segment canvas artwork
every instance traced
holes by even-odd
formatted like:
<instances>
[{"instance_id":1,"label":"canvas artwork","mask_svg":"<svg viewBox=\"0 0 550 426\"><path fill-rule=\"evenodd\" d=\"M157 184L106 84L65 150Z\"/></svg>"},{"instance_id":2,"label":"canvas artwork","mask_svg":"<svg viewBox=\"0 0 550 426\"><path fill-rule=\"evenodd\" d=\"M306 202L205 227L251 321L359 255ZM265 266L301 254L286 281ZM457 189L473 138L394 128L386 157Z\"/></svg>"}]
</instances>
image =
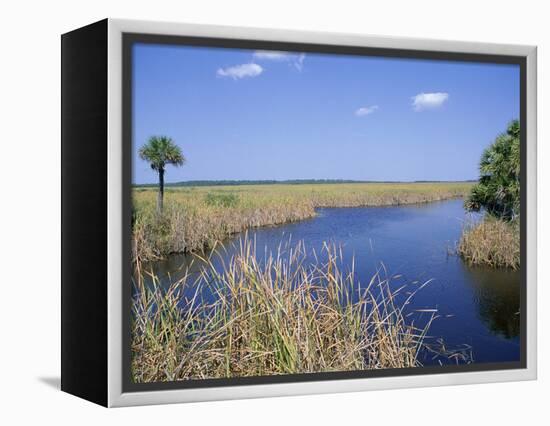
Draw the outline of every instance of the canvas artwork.
<instances>
[{"instance_id":1,"label":"canvas artwork","mask_svg":"<svg viewBox=\"0 0 550 426\"><path fill-rule=\"evenodd\" d=\"M521 254L522 194L520 190L522 142L520 65L516 64L404 57L187 45L183 43L136 42L131 44L130 141L131 173L130 276L127 285L130 378L132 383L216 383L227 379L276 380L398 374L516 368L525 360L522 299L524 284Z\"/></svg>"}]
</instances>

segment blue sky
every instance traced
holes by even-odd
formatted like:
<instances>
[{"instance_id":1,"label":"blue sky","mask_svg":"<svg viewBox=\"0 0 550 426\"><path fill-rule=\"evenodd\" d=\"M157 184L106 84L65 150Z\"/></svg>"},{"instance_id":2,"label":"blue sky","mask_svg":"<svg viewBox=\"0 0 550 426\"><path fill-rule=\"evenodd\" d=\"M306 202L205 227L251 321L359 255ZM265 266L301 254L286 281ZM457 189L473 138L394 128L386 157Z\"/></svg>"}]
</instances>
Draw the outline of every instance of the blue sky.
<instances>
[{"instance_id":1,"label":"blue sky","mask_svg":"<svg viewBox=\"0 0 550 426\"><path fill-rule=\"evenodd\" d=\"M184 167L167 166L166 181L242 179L311 179L398 180L456 180L477 179L477 165L482 152L513 118L519 118L519 66L475 63L257 51L235 49L136 44L133 48L133 182L138 183L157 183L157 175L136 153L152 134L171 136L188 159Z\"/></svg>"}]
</instances>

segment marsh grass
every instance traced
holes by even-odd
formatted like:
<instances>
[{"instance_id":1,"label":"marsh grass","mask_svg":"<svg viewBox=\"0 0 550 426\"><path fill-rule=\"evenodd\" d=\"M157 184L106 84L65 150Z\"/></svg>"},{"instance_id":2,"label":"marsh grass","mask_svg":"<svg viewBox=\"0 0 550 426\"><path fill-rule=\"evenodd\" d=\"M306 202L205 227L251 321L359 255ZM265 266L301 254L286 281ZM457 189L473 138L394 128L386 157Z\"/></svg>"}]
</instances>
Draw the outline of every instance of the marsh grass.
<instances>
[{"instance_id":1,"label":"marsh grass","mask_svg":"<svg viewBox=\"0 0 550 426\"><path fill-rule=\"evenodd\" d=\"M519 219L512 221L507 221L487 215L479 224L467 224L462 234L457 251L465 260L473 264L483 264L495 267L508 267L514 269L519 269L520 265L520 226Z\"/></svg>"},{"instance_id":2,"label":"marsh grass","mask_svg":"<svg viewBox=\"0 0 550 426\"><path fill-rule=\"evenodd\" d=\"M345 271L341 249L328 243L314 261L307 257L303 242L258 259L254 242L246 238L241 240L238 253L220 268L215 268L211 259L203 259L205 266L197 277L189 273L167 287L160 285L158 278L136 266L137 279L134 283L132 334L132 371L135 382L165 381L374 369L418 367L429 327L436 314L436 310L425 310L424 326L416 327L408 306L414 296L426 283L410 291L404 286L392 290L391 280L384 278L382 269L364 287L356 280L353 263ZM146 284L144 279L148 274L153 284Z\"/></svg>"},{"instance_id":3,"label":"marsh grass","mask_svg":"<svg viewBox=\"0 0 550 426\"><path fill-rule=\"evenodd\" d=\"M294 222L314 217L316 207L343 207L382 206L421 203L464 197L473 185L469 183L355 183L351 184L287 184L170 188L166 190L163 216L156 215L156 189L135 188L133 192L133 260L145 261L162 258L172 253L191 252L200 252L236 233L262 226L271 226Z\"/></svg>"}]
</instances>

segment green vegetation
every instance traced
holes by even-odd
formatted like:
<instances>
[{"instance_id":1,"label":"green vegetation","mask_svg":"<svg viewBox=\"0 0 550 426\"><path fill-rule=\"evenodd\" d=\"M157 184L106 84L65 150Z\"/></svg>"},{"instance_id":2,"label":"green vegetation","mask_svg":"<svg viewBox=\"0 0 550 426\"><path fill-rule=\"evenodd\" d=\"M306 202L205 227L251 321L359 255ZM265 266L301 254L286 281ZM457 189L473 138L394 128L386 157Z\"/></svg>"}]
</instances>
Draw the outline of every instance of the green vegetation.
<instances>
[{"instance_id":1,"label":"green vegetation","mask_svg":"<svg viewBox=\"0 0 550 426\"><path fill-rule=\"evenodd\" d=\"M498 136L492 145L484 151L479 165L480 173L479 182L472 187L472 191L466 202L466 207L470 210L478 211L482 208L492 215L507 220L512 220L519 215L520 207L520 128L518 120L514 120L509 125L506 132Z\"/></svg>"},{"instance_id":2,"label":"green vegetation","mask_svg":"<svg viewBox=\"0 0 550 426\"><path fill-rule=\"evenodd\" d=\"M177 166L181 166L185 163L185 159L179 147L175 144L171 138L164 136L152 136L145 145L140 148L139 153L140 158L150 163L151 168L158 173L159 180L157 202L157 213L162 215L163 209L164 183L165 166L169 164Z\"/></svg>"},{"instance_id":3,"label":"green vegetation","mask_svg":"<svg viewBox=\"0 0 550 426\"><path fill-rule=\"evenodd\" d=\"M463 233L458 249L459 254L465 259L475 264L485 264L495 267L510 267L516 270L520 265L520 128L519 121L515 120L509 124L506 132L498 136L492 145L485 150L480 161L480 175L479 182L473 186L470 194L465 203L466 208L473 211L485 210L487 214L483 222L475 226L467 226Z\"/></svg>"},{"instance_id":4,"label":"green vegetation","mask_svg":"<svg viewBox=\"0 0 550 426\"><path fill-rule=\"evenodd\" d=\"M164 209L162 215L155 214L155 191L151 188L138 188L133 190L133 256L135 261L146 261L164 257L171 253L191 251L199 252L234 234L251 228L284 224L314 217L316 207L340 207L383 206L420 203L463 197L470 191L472 184L465 182L450 183L377 183L289 184L167 188Z\"/></svg>"},{"instance_id":5,"label":"green vegetation","mask_svg":"<svg viewBox=\"0 0 550 426\"><path fill-rule=\"evenodd\" d=\"M210 192L206 194L205 201L207 205L212 206L229 208L232 207L236 207L239 201L238 195L231 193L224 193L222 192L218 193Z\"/></svg>"},{"instance_id":6,"label":"green vegetation","mask_svg":"<svg viewBox=\"0 0 550 426\"><path fill-rule=\"evenodd\" d=\"M156 284L147 286L142 279L145 275L140 262L135 263L137 279L133 301L132 344L132 374L135 382L171 381L179 380L391 368L420 367L419 354L424 350L435 350L424 343L426 334L436 310L421 310L430 315L425 326L417 328L406 308L409 301L426 283L410 291L402 287L394 291L388 279L376 274L366 286L361 287L355 278L353 266L344 272L341 250L334 246L325 245L327 259L313 264L305 261L306 251L301 243L260 261L255 254L255 246L245 238L241 243L240 252L219 270L207 259L199 277L189 274L166 288L158 285L158 278L151 276ZM453 353L447 357L458 362L464 360L462 353ZM214 300L202 299L206 291L215 295Z\"/></svg>"}]
</instances>

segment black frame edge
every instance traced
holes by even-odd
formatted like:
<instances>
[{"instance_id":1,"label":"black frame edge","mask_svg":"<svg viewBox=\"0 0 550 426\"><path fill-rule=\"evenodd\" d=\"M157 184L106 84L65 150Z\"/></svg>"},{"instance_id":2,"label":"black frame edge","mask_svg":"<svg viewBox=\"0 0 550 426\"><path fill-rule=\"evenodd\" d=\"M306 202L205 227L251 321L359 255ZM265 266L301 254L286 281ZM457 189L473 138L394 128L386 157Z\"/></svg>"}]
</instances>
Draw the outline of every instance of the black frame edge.
<instances>
[{"instance_id":1,"label":"black frame edge","mask_svg":"<svg viewBox=\"0 0 550 426\"><path fill-rule=\"evenodd\" d=\"M104 406L108 406L107 333L107 133L108 19L87 26L61 35L61 237L61 390Z\"/></svg>"}]
</instances>

